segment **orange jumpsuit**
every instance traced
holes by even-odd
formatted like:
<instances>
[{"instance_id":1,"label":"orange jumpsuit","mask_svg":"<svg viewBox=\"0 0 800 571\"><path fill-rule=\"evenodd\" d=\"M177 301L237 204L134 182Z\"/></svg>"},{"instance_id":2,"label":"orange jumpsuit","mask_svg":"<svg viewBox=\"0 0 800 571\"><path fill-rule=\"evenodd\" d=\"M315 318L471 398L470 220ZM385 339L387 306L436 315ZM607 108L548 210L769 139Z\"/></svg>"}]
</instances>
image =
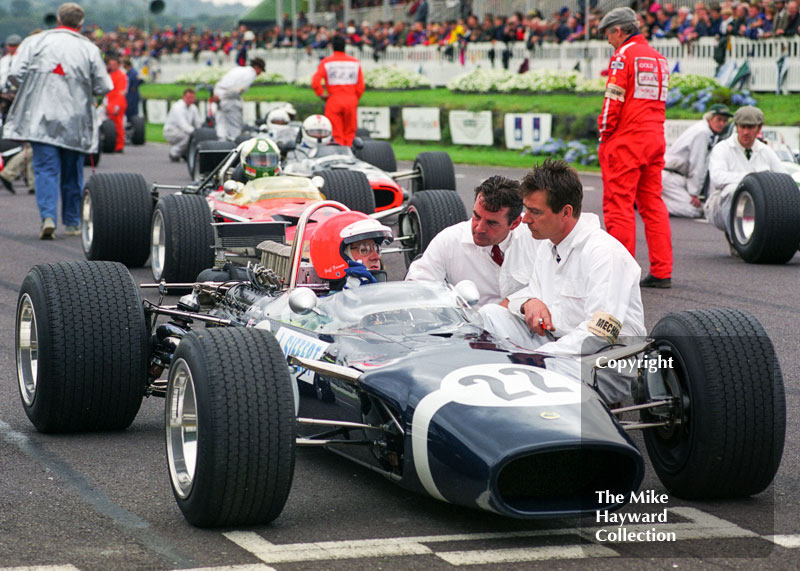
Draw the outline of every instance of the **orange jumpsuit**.
<instances>
[{"instance_id":1,"label":"orange jumpsuit","mask_svg":"<svg viewBox=\"0 0 800 571\"><path fill-rule=\"evenodd\" d=\"M127 96L128 80L125 72L121 69L109 74L112 80L114 87L106 96L106 108L109 119L114 122L117 130L117 136L115 148L116 153L124 149L125 137L124 120L127 107Z\"/></svg>"},{"instance_id":2,"label":"orange jumpsuit","mask_svg":"<svg viewBox=\"0 0 800 571\"><path fill-rule=\"evenodd\" d=\"M664 166L665 139L664 135L665 105L669 79L668 61L647 43L643 35L635 34L627 39L615 52L611 59L608 70L608 79L602 111L598 119L598 128L601 142L598 153L602 171L604 220L608 233L618 239L634 256L636 241L635 203L642 218L649 252L650 272L656 278L670 278L673 264L669 215L663 199L661 172Z\"/></svg>"},{"instance_id":3,"label":"orange jumpsuit","mask_svg":"<svg viewBox=\"0 0 800 571\"><path fill-rule=\"evenodd\" d=\"M325 116L331 121L334 141L342 145L351 146L357 128L357 112L358 102L365 88L362 70L358 59L347 55L343 52L334 52L334 54L323 59L312 79L312 87L317 96L322 96L325 88L329 95L325 108Z\"/></svg>"}]
</instances>

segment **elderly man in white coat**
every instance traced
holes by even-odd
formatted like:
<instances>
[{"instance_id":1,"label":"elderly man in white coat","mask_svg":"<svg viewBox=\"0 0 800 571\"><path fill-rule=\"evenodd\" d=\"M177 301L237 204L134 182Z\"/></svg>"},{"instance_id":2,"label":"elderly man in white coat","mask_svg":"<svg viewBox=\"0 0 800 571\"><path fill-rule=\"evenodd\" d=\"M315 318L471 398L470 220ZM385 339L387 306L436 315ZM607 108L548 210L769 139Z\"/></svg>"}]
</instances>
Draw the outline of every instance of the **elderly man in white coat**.
<instances>
[{"instance_id":1,"label":"elderly man in white coat","mask_svg":"<svg viewBox=\"0 0 800 571\"><path fill-rule=\"evenodd\" d=\"M704 114L703 119L690 127L679 136L677 140L668 147L665 154L665 166L662 172L662 197L671 216L697 218L703 216L702 204L699 197L708 168L708 162L710 151L732 114L725 105L715 104Z\"/></svg>"},{"instance_id":2,"label":"elderly man in white coat","mask_svg":"<svg viewBox=\"0 0 800 571\"><path fill-rule=\"evenodd\" d=\"M210 101L218 103L218 110L216 116L216 129L218 137L223 140L233 140L241 134L243 127L243 112L242 95L252 84L258 75L264 72L266 68L264 60L260 58L252 58L250 65L236 67L227 72L215 85L213 95Z\"/></svg>"},{"instance_id":3,"label":"elderly man in white coat","mask_svg":"<svg viewBox=\"0 0 800 571\"><path fill-rule=\"evenodd\" d=\"M709 166L710 185L708 198L703 206L708 222L724 231L730 244L730 212L733 195L741 180L749 173L767 171L785 173L786 170L773 150L756 138L764 122L764 113L754 106L745 106L738 109L734 115L734 123L736 127L736 134L721 142L714 147L710 155Z\"/></svg>"},{"instance_id":4,"label":"elderly man in white coat","mask_svg":"<svg viewBox=\"0 0 800 571\"><path fill-rule=\"evenodd\" d=\"M170 108L163 130L164 139L171 145L169 153L170 158L173 162L177 162L186 154L190 137L195 130L202 125L202 120L195 102L196 97L194 89L188 88L183 91L182 99L174 103Z\"/></svg>"}]
</instances>

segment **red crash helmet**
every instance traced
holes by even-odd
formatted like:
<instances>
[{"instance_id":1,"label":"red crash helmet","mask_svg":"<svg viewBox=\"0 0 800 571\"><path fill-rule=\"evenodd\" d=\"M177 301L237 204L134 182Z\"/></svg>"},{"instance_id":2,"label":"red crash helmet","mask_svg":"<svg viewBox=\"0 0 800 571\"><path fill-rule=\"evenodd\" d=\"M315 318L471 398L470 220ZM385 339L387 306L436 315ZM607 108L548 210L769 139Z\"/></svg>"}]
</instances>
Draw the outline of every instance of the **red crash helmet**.
<instances>
[{"instance_id":1,"label":"red crash helmet","mask_svg":"<svg viewBox=\"0 0 800 571\"><path fill-rule=\"evenodd\" d=\"M345 270L348 266L349 257L345 254L345 250L350 244L371 238L380 244L393 241L391 229L363 213L354 211L345 211L325 219L316 229L309 242L309 252L312 264L317 273L321 278L330 280L341 279L345 277Z\"/></svg>"}]
</instances>

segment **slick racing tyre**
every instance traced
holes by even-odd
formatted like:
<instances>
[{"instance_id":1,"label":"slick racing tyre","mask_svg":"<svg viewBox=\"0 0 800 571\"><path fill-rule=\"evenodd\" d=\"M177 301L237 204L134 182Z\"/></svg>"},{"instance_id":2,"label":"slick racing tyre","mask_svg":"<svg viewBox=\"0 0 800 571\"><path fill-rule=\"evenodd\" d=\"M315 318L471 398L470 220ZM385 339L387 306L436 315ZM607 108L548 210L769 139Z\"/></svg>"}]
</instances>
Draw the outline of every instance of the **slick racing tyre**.
<instances>
[{"instance_id":1,"label":"slick racing tyre","mask_svg":"<svg viewBox=\"0 0 800 571\"><path fill-rule=\"evenodd\" d=\"M208 127L200 127L195 130L190 137L187 149L186 159L188 171L193 180L195 180L194 162L198 144L203 141L214 140L218 139L215 129Z\"/></svg>"},{"instance_id":2,"label":"slick racing tyre","mask_svg":"<svg viewBox=\"0 0 800 571\"><path fill-rule=\"evenodd\" d=\"M149 254L150 237L149 232L153 211L153 199L143 175L130 173L116 173L112 174L95 174L89 179L82 199L81 220L81 240L84 253L88 260L104 260L121 262L129 267L141 267L146 261Z\"/></svg>"},{"instance_id":3,"label":"slick racing tyre","mask_svg":"<svg viewBox=\"0 0 800 571\"><path fill-rule=\"evenodd\" d=\"M232 141L202 141L197 144L192 163L193 167L192 174L193 181L198 181L204 177L220 164L218 162L210 169L208 164L203 162L200 157L202 152L209 151L229 151L235 148L235 143Z\"/></svg>"},{"instance_id":4,"label":"slick racing tyre","mask_svg":"<svg viewBox=\"0 0 800 571\"><path fill-rule=\"evenodd\" d=\"M431 190L422 192L413 195L406 210L400 217L399 222L400 232L403 239L402 243L405 250L406 263L410 264L416 256L423 253L433 238L443 229L467 219L466 209L458 194L450 190Z\"/></svg>"},{"instance_id":5,"label":"slick racing tyre","mask_svg":"<svg viewBox=\"0 0 800 571\"><path fill-rule=\"evenodd\" d=\"M268 523L280 514L287 499L293 477L295 440L293 391L285 356L274 336L266 331L254 328L213 328L193 331L183 338L173 358L166 395L166 444L169 475L174 496L186 519L195 526L206 527L256 525Z\"/></svg>"},{"instance_id":6,"label":"slick racing tyre","mask_svg":"<svg viewBox=\"0 0 800 571\"><path fill-rule=\"evenodd\" d=\"M355 136L360 138L365 141L371 139L371 133L368 129L362 128L357 128L356 131Z\"/></svg>"},{"instance_id":7,"label":"slick racing tyre","mask_svg":"<svg viewBox=\"0 0 800 571\"><path fill-rule=\"evenodd\" d=\"M737 188L731 201L730 222L732 244L743 260L749 263L760 263L783 264L789 261L794 255L800 243L800 190L789 174L768 172L748 173Z\"/></svg>"},{"instance_id":8,"label":"slick racing tyre","mask_svg":"<svg viewBox=\"0 0 800 571\"><path fill-rule=\"evenodd\" d=\"M412 179L412 191L416 192L418 191L435 189L446 190L456 190L455 175L454 167L451 159L448 153L441 151L431 151L420 153L415 159L413 165L413 169L419 171L419 177Z\"/></svg>"},{"instance_id":9,"label":"slick racing tyre","mask_svg":"<svg viewBox=\"0 0 800 571\"><path fill-rule=\"evenodd\" d=\"M203 196L194 194L173 194L162 197L157 204L153 215L151 233L151 267L153 278L157 281L164 280L169 283L180 282L194 282L201 271L212 267L214 262L212 218L207 202Z\"/></svg>"},{"instance_id":10,"label":"slick racing tyre","mask_svg":"<svg viewBox=\"0 0 800 571\"><path fill-rule=\"evenodd\" d=\"M654 339L660 358L672 365L660 370L665 374L667 394L678 397L673 413L657 409L644 410L641 417L644 422L672 421L667 426L643 430L644 441L653 466L659 478L671 494L685 499L746 497L763 491L772 481L781 461L785 436L786 410L782 373L772 344L761 324L749 314L735 309L708 309L668 314L657 323L649 336Z\"/></svg>"},{"instance_id":11,"label":"slick racing tyre","mask_svg":"<svg viewBox=\"0 0 800 571\"><path fill-rule=\"evenodd\" d=\"M397 165L394 151L390 143L385 141L365 140L362 148L358 149L354 149L354 153L357 158L370 164L388 173L397 172Z\"/></svg>"},{"instance_id":12,"label":"slick racing tyre","mask_svg":"<svg viewBox=\"0 0 800 571\"><path fill-rule=\"evenodd\" d=\"M143 145L145 142L145 122L144 117L136 115L130 118L129 123L131 142L134 145Z\"/></svg>"},{"instance_id":13,"label":"slick racing tyre","mask_svg":"<svg viewBox=\"0 0 800 571\"><path fill-rule=\"evenodd\" d=\"M375 197L374 192L366 176L360 172L337 169L322 171L318 173L325 181L321 191L327 200L332 200L340 202L352 210L358 211L368 214L375 213Z\"/></svg>"},{"instance_id":14,"label":"slick racing tyre","mask_svg":"<svg viewBox=\"0 0 800 571\"><path fill-rule=\"evenodd\" d=\"M112 153L115 151L117 134L116 126L113 121L107 119L102 122L100 126L100 150L104 153Z\"/></svg>"},{"instance_id":15,"label":"slick racing tyre","mask_svg":"<svg viewBox=\"0 0 800 571\"><path fill-rule=\"evenodd\" d=\"M23 281L18 297L15 333L15 349L19 390L25 412L38 431L48 433L113 430L125 429L132 423L141 405L147 380L148 356L148 333L143 309L137 286L124 266L111 262L64 262L34 266Z\"/></svg>"}]
</instances>

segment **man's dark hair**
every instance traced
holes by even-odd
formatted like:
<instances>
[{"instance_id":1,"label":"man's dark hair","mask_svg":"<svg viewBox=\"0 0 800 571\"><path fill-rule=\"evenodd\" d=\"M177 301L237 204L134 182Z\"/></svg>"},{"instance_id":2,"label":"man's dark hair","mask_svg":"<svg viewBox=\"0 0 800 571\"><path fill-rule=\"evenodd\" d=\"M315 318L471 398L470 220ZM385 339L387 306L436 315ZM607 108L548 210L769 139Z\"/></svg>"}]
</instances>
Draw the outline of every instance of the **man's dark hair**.
<instances>
[{"instance_id":1,"label":"man's dark hair","mask_svg":"<svg viewBox=\"0 0 800 571\"><path fill-rule=\"evenodd\" d=\"M191 88L187 88L183 91L183 95L187 95L185 94L190 93L194 94L195 92L195 90Z\"/></svg>"},{"instance_id":2,"label":"man's dark hair","mask_svg":"<svg viewBox=\"0 0 800 571\"><path fill-rule=\"evenodd\" d=\"M333 51L337 51L341 52L345 51L346 41L345 37L341 35L336 35L332 40L332 47Z\"/></svg>"},{"instance_id":3,"label":"man's dark hair","mask_svg":"<svg viewBox=\"0 0 800 571\"><path fill-rule=\"evenodd\" d=\"M523 198L536 191L547 191L547 204L554 213L560 212L569 203L573 208L573 217L578 218L581 212L581 208L583 195L582 184L576 170L563 160L555 160L547 159L540 165L536 165L523 179L520 186L520 190Z\"/></svg>"},{"instance_id":4,"label":"man's dark hair","mask_svg":"<svg viewBox=\"0 0 800 571\"><path fill-rule=\"evenodd\" d=\"M521 186L519 182L499 175L495 175L487 179L475 188L475 198L482 197L483 206L490 212L498 212L504 207L508 207L507 217L509 224L514 222L521 214L523 206L519 190Z\"/></svg>"}]
</instances>

